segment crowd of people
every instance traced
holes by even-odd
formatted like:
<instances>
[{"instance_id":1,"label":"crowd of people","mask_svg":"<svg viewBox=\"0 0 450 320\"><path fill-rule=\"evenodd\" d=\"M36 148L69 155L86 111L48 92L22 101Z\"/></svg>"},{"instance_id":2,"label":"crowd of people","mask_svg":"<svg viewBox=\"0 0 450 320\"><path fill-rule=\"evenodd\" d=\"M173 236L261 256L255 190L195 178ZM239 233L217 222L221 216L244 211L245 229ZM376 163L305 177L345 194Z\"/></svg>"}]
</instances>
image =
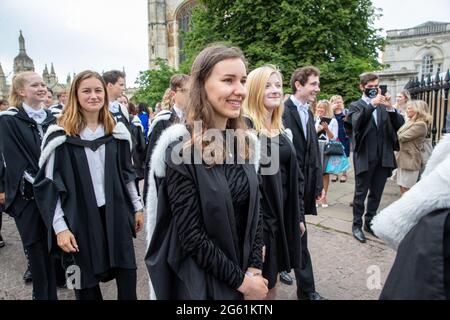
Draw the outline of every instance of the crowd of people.
<instances>
[{"instance_id":1,"label":"crowd of people","mask_svg":"<svg viewBox=\"0 0 450 320\"><path fill-rule=\"evenodd\" d=\"M88 70L78 73L67 92L58 93L56 105L52 100L53 94L38 74L26 71L13 77L9 103L1 101L0 126L0 209L14 218L29 264L34 299L57 299L57 288L69 284L66 279L76 277L74 288L76 300L102 300L99 283L116 279L118 300L136 300L137 267L133 239L145 227L148 246L144 261L148 270L151 299L210 299L219 300L242 299L276 299L278 281L293 283L289 272L294 269L298 300L321 300L325 298L316 291L313 268L308 246L307 215L317 215L317 207L327 208L330 181L345 183L352 151L355 176L355 190L353 202L353 236L362 243L366 242L364 231L383 237L386 226L374 224L386 181L397 167L395 178L402 193L413 193L415 184L431 176L427 161L439 166L431 155L430 136L431 120L426 103L410 99L408 91L400 92L394 106L388 94L381 94L378 76L371 72L360 76L361 98L345 108L343 96L335 95L328 100L318 100L321 73L315 66L297 68L290 77L291 95L283 95L283 75L276 66L268 64L247 73L247 62L240 48L214 44L201 51L194 61L189 75L175 74L154 112L145 102L134 105L124 94L125 73L114 70L102 74ZM391 277L401 273L401 263ZM0 233L0 247L6 245ZM444 288L450 288L447 276ZM445 255L446 271L449 260Z\"/></svg>"}]
</instances>

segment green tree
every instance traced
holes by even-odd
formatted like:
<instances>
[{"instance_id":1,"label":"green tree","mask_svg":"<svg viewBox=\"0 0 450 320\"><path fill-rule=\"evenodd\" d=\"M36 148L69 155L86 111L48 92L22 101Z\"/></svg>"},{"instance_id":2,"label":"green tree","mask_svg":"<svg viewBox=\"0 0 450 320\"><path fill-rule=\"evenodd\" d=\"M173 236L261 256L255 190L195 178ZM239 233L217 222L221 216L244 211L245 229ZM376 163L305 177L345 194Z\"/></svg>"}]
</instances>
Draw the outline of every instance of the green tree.
<instances>
[{"instance_id":1,"label":"green tree","mask_svg":"<svg viewBox=\"0 0 450 320\"><path fill-rule=\"evenodd\" d=\"M171 76L175 74L176 70L167 65L165 61L161 59L157 59L155 64L159 67L153 70L141 71L136 82L138 89L132 97L132 101L137 102L135 103L143 102L147 103L153 108L157 102L161 101L165 91L169 86Z\"/></svg>"},{"instance_id":2,"label":"green tree","mask_svg":"<svg viewBox=\"0 0 450 320\"><path fill-rule=\"evenodd\" d=\"M334 94L341 94L347 102L356 98L361 94L358 90L358 77L363 71L379 70L378 51L384 46L384 41L378 34L379 30L374 28L373 23L379 16L371 0L284 0L278 1L256 0L200 0L200 5L194 10L191 22L191 31L182 35L186 45L183 51L187 58L182 68L187 70L193 59L202 48L213 42L226 42L240 47L244 52L251 69L267 63L277 64L285 76L285 89L288 93L290 89L288 85L290 76L296 68L310 64L319 67L322 73L321 80L322 97L328 97Z\"/></svg>"}]
</instances>

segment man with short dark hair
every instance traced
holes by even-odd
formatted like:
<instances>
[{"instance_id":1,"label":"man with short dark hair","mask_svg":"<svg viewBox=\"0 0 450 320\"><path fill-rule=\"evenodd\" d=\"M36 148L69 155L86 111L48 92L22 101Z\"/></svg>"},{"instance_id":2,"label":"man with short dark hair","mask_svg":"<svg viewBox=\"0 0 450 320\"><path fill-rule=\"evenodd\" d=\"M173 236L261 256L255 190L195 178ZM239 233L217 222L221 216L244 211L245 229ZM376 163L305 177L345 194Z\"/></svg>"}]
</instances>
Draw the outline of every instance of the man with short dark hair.
<instances>
[{"instance_id":1,"label":"man with short dark hair","mask_svg":"<svg viewBox=\"0 0 450 320\"><path fill-rule=\"evenodd\" d=\"M362 243L366 243L366 238L362 230L365 200L368 193L367 210L365 214L364 230L374 235L370 225L377 212L387 179L396 167L394 152L399 150L397 131L404 123L404 118L390 105L386 105L386 99L381 93L378 76L373 73L365 73L360 76L360 89L363 94L361 99L350 104L347 121L352 127L352 142L355 177L355 190L353 202L353 224L352 231L355 238Z\"/></svg>"},{"instance_id":2,"label":"man with short dark hair","mask_svg":"<svg viewBox=\"0 0 450 320\"><path fill-rule=\"evenodd\" d=\"M303 174L305 179L304 201L305 210L305 214L313 215L317 215L316 200L320 200L324 197L323 184L323 174L317 134L315 129L314 116L310 110L310 106L316 99L317 94L320 92L320 81L319 83L320 72L317 68L310 66L295 70L291 78L291 85L293 94L285 101L285 110L283 116L283 124L292 131L293 141L296 151L299 167ZM297 283L297 295L300 300L321 300L325 299L315 290L314 278L311 259L307 245L307 235L305 217L300 218L301 224L302 237L301 241L302 259L302 267L294 269Z\"/></svg>"},{"instance_id":3,"label":"man with short dark hair","mask_svg":"<svg viewBox=\"0 0 450 320\"><path fill-rule=\"evenodd\" d=\"M44 101L44 105L47 109L51 107L52 106L54 101L53 100L53 94L54 94L52 89L48 87L47 88L46 100Z\"/></svg>"},{"instance_id":4,"label":"man with short dark hair","mask_svg":"<svg viewBox=\"0 0 450 320\"><path fill-rule=\"evenodd\" d=\"M68 91L64 90L58 92L57 95L58 102L54 105L53 105L48 108L51 112L53 116L58 117L62 112L62 111L67 103L68 95ZM49 90L49 88L46 89ZM53 96L53 91L52 94Z\"/></svg>"}]
</instances>

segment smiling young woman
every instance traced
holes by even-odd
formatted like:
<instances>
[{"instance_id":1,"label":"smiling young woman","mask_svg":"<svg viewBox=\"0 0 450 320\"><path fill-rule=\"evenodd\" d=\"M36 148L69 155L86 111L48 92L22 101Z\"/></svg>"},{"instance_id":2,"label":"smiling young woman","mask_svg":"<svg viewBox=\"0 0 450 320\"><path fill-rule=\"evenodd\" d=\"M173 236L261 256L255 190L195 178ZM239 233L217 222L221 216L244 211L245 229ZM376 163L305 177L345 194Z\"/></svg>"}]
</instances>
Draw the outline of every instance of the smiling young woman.
<instances>
[{"instance_id":1,"label":"smiling young woman","mask_svg":"<svg viewBox=\"0 0 450 320\"><path fill-rule=\"evenodd\" d=\"M72 84L67 105L59 121L59 126L51 127L44 139L39 172L34 185L40 211L49 229L49 240L52 245L51 249L63 256L63 262L66 266L75 265L79 267L79 286L74 288L77 300L102 300L102 295L98 283L116 279L119 299L136 300L136 266L133 239L143 226L143 208L134 183L135 174L131 161L131 136L123 123L115 123L109 111L105 82L97 72L85 71L77 75Z\"/></svg>"},{"instance_id":2,"label":"smiling young woman","mask_svg":"<svg viewBox=\"0 0 450 320\"><path fill-rule=\"evenodd\" d=\"M265 248L265 255L262 276L268 279L269 292L266 298L272 300L276 298L276 288L278 273L300 267L301 253L301 237L305 231L303 198L304 180L303 175L298 166L295 148L292 142L292 134L290 130L286 130L281 122L284 109L282 99L283 93L281 73L273 65L267 65L254 70L249 74L247 83L248 95L243 105L247 116L249 127L255 129L262 141L267 142L267 148L270 161L261 164L261 181L260 188L261 194L260 207L263 214L263 236ZM262 170L272 166L273 170L269 173Z\"/></svg>"},{"instance_id":3,"label":"smiling young woman","mask_svg":"<svg viewBox=\"0 0 450 320\"><path fill-rule=\"evenodd\" d=\"M250 152L249 140L256 141L256 137L244 131L245 125L242 119L242 103L245 98L246 64L242 52L234 47L216 45L204 49L196 58L192 66L187 111L187 125L178 124L170 127L162 134L153 153L149 178L150 189L147 204L148 223L147 228L149 247L146 257L146 262L153 287L152 297L160 299L263 299L267 292L267 281L261 276L262 264L262 222L258 208L259 195L257 173L253 164L249 162L250 154L254 155L253 163L258 163L257 152ZM247 137L246 146L231 156L231 161L223 162L229 152L221 152L225 157L216 157L208 164L201 149L215 144L217 150L227 148L224 129L242 129L233 133ZM176 150L183 153L183 162L175 161ZM200 121L203 128L198 132L194 132L194 125ZM211 130L218 132L214 140L207 139ZM200 164L194 161L195 154L200 156ZM236 145L236 139L231 139L232 146ZM237 161L239 157L246 162Z\"/></svg>"},{"instance_id":4,"label":"smiling young woman","mask_svg":"<svg viewBox=\"0 0 450 320\"><path fill-rule=\"evenodd\" d=\"M13 108L0 113L0 152L3 156L5 167L4 177L5 189L2 193L5 198L5 211L14 218L25 250L28 254L29 266L32 272L33 288L33 299L57 299L55 278L52 261L48 253L48 247L45 237L47 231L39 213L33 191L32 184L38 171L38 160L41 153L40 145L47 128L56 121L49 111L43 110L42 105L46 98L47 89L45 83L39 75L33 72L18 73L13 79L10 96L10 104Z\"/></svg>"}]
</instances>

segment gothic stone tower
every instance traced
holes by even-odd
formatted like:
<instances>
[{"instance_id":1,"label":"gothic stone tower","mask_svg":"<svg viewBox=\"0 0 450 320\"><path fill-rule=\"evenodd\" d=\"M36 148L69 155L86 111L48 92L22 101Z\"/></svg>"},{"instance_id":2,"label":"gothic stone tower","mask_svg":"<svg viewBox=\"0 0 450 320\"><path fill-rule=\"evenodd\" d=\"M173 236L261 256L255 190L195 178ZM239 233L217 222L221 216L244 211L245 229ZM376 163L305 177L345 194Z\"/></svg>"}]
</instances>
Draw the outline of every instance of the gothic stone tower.
<instances>
[{"instance_id":1,"label":"gothic stone tower","mask_svg":"<svg viewBox=\"0 0 450 320\"><path fill-rule=\"evenodd\" d=\"M33 60L27 55L25 47L25 40L22 34L22 31L20 31L19 42L19 54L14 60L14 74L15 74L26 71L33 71L35 70Z\"/></svg>"},{"instance_id":2,"label":"gothic stone tower","mask_svg":"<svg viewBox=\"0 0 450 320\"><path fill-rule=\"evenodd\" d=\"M148 18L149 22L148 26L149 48L149 66L151 69L155 67L155 60L158 58L165 60L169 65L177 69L179 68L180 60L180 50L183 45L179 36L180 30L188 31L190 18L193 8L196 4L197 0L148 0Z\"/></svg>"}]
</instances>

